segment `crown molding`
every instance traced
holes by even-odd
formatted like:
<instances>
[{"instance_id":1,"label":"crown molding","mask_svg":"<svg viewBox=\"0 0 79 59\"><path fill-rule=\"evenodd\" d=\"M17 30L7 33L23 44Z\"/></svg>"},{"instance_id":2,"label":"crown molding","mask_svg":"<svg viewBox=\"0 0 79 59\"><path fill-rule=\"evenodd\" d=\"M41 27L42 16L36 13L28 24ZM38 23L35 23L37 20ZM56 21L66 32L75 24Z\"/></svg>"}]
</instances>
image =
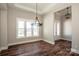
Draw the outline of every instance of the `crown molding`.
<instances>
[{"instance_id":1,"label":"crown molding","mask_svg":"<svg viewBox=\"0 0 79 59\"><path fill-rule=\"evenodd\" d=\"M56 5L56 2L55 4L51 4L49 5L41 11L39 10L38 9L37 13L41 15L50 11L52 10L50 9ZM29 7L27 7L23 6L19 4L14 4L15 7L23 9L29 11L36 13L36 11L37 10Z\"/></svg>"}]
</instances>

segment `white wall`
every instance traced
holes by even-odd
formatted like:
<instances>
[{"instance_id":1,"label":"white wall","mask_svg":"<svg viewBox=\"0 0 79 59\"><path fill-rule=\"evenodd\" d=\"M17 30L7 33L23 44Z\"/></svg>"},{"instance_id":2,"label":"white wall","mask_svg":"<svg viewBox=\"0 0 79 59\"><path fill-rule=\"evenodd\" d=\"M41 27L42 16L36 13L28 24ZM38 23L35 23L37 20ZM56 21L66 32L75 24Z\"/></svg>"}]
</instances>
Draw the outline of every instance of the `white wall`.
<instances>
[{"instance_id":1,"label":"white wall","mask_svg":"<svg viewBox=\"0 0 79 59\"><path fill-rule=\"evenodd\" d=\"M4 49L8 48L7 39L7 8L6 4L4 5L6 8L2 7L4 8L0 8L0 42L1 50Z\"/></svg>"},{"instance_id":2,"label":"white wall","mask_svg":"<svg viewBox=\"0 0 79 59\"><path fill-rule=\"evenodd\" d=\"M73 4L72 7L72 51L74 51L78 53L79 53L79 4Z\"/></svg>"},{"instance_id":3,"label":"white wall","mask_svg":"<svg viewBox=\"0 0 79 59\"><path fill-rule=\"evenodd\" d=\"M63 31L62 26L63 28L62 22L63 22L61 18L61 14L59 14L59 15L55 13L54 16L55 14L54 21L54 39L57 40L62 38L62 29Z\"/></svg>"},{"instance_id":4,"label":"white wall","mask_svg":"<svg viewBox=\"0 0 79 59\"><path fill-rule=\"evenodd\" d=\"M0 26L0 51L1 51L1 26ZM0 10L0 23L1 23L1 10ZM0 24L1 25L1 24Z\"/></svg>"},{"instance_id":5,"label":"white wall","mask_svg":"<svg viewBox=\"0 0 79 59\"><path fill-rule=\"evenodd\" d=\"M30 19L28 20L32 19L36 19L35 18L36 15L33 13L23 10L16 8L9 8L8 11L8 44L11 45L16 44L20 42L32 41L30 40L34 41L32 40L38 40L38 38L23 38L20 39L16 38L16 19L17 17L27 19L25 20ZM39 38L42 38L42 27L40 27L40 37ZM39 18L42 22L42 17L40 16L39 17Z\"/></svg>"},{"instance_id":6,"label":"white wall","mask_svg":"<svg viewBox=\"0 0 79 59\"><path fill-rule=\"evenodd\" d=\"M72 20L70 19L66 19L63 23L63 36L65 40L72 41Z\"/></svg>"},{"instance_id":7,"label":"white wall","mask_svg":"<svg viewBox=\"0 0 79 59\"><path fill-rule=\"evenodd\" d=\"M1 11L0 9L1 14L0 12L1 19L0 17L0 39L1 45L0 46L3 47L7 46L7 41L9 43L8 44L19 43L17 42L27 41L27 39L16 39L16 17L20 17L24 18L28 19L26 18L30 19L34 19L35 15L32 13L26 12L22 10L15 9L11 9L11 7L8 11L8 22L7 19L7 11L3 10ZM44 33L43 31L44 40L49 41L47 42L53 43L54 42L53 31L53 27L54 17L53 12L55 12L64 8L70 5L67 4L62 4L54 6L57 7L52 11L44 16L44 22L43 26L44 25L43 27L44 31L43 29ZM72 51L76 51L78 54L79 50L79 25L78 27L79 23L79 4L72 4ZM7 32L7 23L8 25L8 33ZM7 37L7 33L8 35L8 37ZM8 40L6 39L8 38L9 39Z\"/></svg>"},{"instance_id":8,"label":"white wall","mask_svg":"<svg viewBox=\"0 0 79 59\"><path fill-rule=\"evenodd\" d=\"M48 42L53 44L54 42L53 31L53 27L54 17L53 13L48 13L50 14L45 15L43 19L44 20L43 23L43 32L44 40Z\"/></svg>"},{"instance_id":9,"label":"white wall","mask_svg":"<svg viewBox=\"0 0 79 59\"><path fill-rule=\"evenodd\" d=\"M66 13L66 8L67 8L67 6L64 8L55 12L55 19L54 20L55 20L54 24L56 22L57 23L56 21L58 21L60 23L60 26L59 29L60 29L60 35L55 35L55 37L56 39L55 40L58 40L58 39L64 39L65 40L71 41L71 37L72 37L72 30L71 29L72 29L72 24L71 25L72 21L71 18L70 19L66 19L64 15ZM57 33L57 31L58 29L56 30L56 28L54 32ZM71 7L69 12L71 12ZM54 26L57 27L57 25ZM60 11L58 12L58 11ZM67 5L67 4L66 4ZM70 6L69 6L70 7ZM56 31L56 32L55 32Z\"/></svg>"},{"instance_id":10,"label":"white wall","mask_svg":"<svg viewBox=\"0 0 79 59\"><path fill-rule=\"evenodd\" d=\"M43 21L44 19L43 23L44 21L43 32L44 40L51 42L54 42L55 39L54 34L54 29L53 31L54 27L53 29L54 24L54 20L56 20L54 16L54 13L63 9L67 7L68 6L70 6L70 4L62 4L64 3L60 4L61 3L57 4L53 7L53 10L51 7L51 12L48 13L44 15L44 17Z\"/></svg>"}]
</instances>

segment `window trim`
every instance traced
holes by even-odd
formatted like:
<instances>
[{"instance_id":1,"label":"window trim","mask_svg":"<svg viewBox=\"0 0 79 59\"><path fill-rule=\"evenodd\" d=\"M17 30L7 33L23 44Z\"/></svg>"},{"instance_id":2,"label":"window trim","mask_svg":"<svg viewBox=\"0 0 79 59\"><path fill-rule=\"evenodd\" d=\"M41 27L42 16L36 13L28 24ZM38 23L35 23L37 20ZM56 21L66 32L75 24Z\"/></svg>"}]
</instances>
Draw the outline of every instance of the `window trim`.
<instances>
[{"instance_id":1,"label":"window trim","mask_svg":"<svg viewBox=\"0 0 79 59\"><path fill-rule=\"evenodd\" d=\"M25 19L23 20L23 18L20 18L18 19L18 18L16 19L16 38L18 38L18 39L24 39L24 38L37 38L40 37L40 30L39 29L40 29L40 26L38 30L38 36L35 36L33 35L33 28L32 28L32 36L29 37L27 37L27 31L26 28L27 26L26 24L29 21ZM22 19L22 21L24 21L24 37L19 37L17 36L17 23L19 20ZM34 21L34 20L30 20L30 21ZM33 27L33 26L32 27Z\"/></svg>"},{"instance_id":2,"label":"window trim","mask_svg":"<svg viewBox=\"0 0 79 59\"><path fill-rule=\"evenodd\" d=\"M24 34L24 37L18 37L17 29L19 28L17 28L18 22L19 21L22 19L22 22L23 20L25 25L25 19L21 18L16 18L16 38L19 38L24 39L26 37L25 34ZM25 33L25 26L24 28L24 33Z\"/></svg>"}]
</instances>

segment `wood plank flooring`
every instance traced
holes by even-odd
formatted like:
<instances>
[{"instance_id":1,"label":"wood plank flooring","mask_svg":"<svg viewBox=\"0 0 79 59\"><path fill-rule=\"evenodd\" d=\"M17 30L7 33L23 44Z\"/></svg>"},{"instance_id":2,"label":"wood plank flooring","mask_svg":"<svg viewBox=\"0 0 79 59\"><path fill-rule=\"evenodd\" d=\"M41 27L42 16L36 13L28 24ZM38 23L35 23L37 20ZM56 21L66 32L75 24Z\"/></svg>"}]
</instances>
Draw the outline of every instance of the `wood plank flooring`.
<instances>
[{"instance_id":1,"label":"wood plank flooring","mask_svg":"<svg viewBox=\"0 0 79 59\"><path fill-rule=\"evenodd\" d=\"M71 42L70 41L62 40L58 40L54 42L57 42L53 45L43 41L40 41L28 43L17 45L11 46L6 50L1 51L1 54L0 52L1 56L79 56L79 54L72 52L71 51Z\"/></svg>"}]
</instances>

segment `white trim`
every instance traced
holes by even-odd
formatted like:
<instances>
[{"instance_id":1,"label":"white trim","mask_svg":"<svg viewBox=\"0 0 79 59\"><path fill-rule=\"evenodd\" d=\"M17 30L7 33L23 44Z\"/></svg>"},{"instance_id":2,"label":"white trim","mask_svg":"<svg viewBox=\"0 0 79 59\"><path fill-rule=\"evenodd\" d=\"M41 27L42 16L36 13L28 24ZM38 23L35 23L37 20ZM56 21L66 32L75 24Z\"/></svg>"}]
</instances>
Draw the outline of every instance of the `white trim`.
<instances>
[{"instance_id":1,"label":"white trim","mask_svg":"<svg viewBox=\"0 0 79 59\"><path fill-rule=\"evenodd\" d=\"M61 39L63 40L72 41L67 38L59 38L55 40Z\"/></svg>"},{"instance_id":2,"label":"white trim","mask_svg":"<svg viewBox=\"0 0 79 59\"><path fill-rule=\"evenodd\" d=\"M66 39L63 40L71 41L72 41L72 40L64 38Z\"/></svg>"},{"instance_id":3,"label":"white trim","mask_svg":"<svg viewBox=\"0 0 79 59\"><path fill-rule=\"evenodd\" d=\"M10 46L20 44L32 42L38 41L42 40L51 44L56 44L54 42L45 40L43 39L36 39L34 40L25 41L14 43L8 44L8 46ZM4 50L9 48L7 47L1 47L0 50L0 51Z\"/></svg>"},{"instance_id":4,"label":"white trim","mask_svg":"<svg viewBox=\"0 0 79 59\"><path fill-rule=\"evenodd\" d=\"M55 42L50 41L46 40L42 40L50 44L55 44Z\"/></svg>"},{"instance_id":5,"label":"white trim","mask_svg":"<svg viewBox=\"0 0 79 59\"><path fill-rule=\"evenodd\" d=\"M0 51L8 49L8 47L2 47L1 46Z\"/></svg>"},{"instance_id":6,"label":"white trim","mask_svg":"<svg viewBox=\"0 0 79 59\"><path fill-rule=\"evenodd\" d=\"M38 10L37 13L39 14L43 14L51 11L51 8L55 6L57 4L50 4L50 5L43 9L42 11ZM25 10L30 11L36 13L36 10L32 8L23 6L19 4L14 4L14 6Z\"/></svg>"},{"instance_id":7,"label":"white trim","mask_svg":"<svg viewBox=\"0 0 79 59\"><path fill-rule=\"evenodd\" d=\"M71 48L71 51L79 54L79 50L78 50Z\"/></svg>"},{"instance_id":8,"label":"white trim","mask_svg":"<svg viewBox=\"0 0 79 59\"><path fill-rule=\"evenodd\" d=\"M61 39L65 39L63 38L58 38Z\"/></svg>"},{"instance_id":9,"label":"white trim","mask_svg":"<svg viewBox=\"0 0 79 59\"><path fill-rule=\"evenodd\" d=\"M1 49L0 47L0 51L1 53Z\"/></svg>"},{"instance_id":10,"label":"white trim","mask_svg":"<svg viewBox=\"0 0 79 59\"><path fill-rule=\"evenodd\" d=\"M33 40L25 41L13 43L8 44L8 46L10 46L20 44L32 42L39 41L43 39L37 39Z\"/></svg>"}]
</instances>

